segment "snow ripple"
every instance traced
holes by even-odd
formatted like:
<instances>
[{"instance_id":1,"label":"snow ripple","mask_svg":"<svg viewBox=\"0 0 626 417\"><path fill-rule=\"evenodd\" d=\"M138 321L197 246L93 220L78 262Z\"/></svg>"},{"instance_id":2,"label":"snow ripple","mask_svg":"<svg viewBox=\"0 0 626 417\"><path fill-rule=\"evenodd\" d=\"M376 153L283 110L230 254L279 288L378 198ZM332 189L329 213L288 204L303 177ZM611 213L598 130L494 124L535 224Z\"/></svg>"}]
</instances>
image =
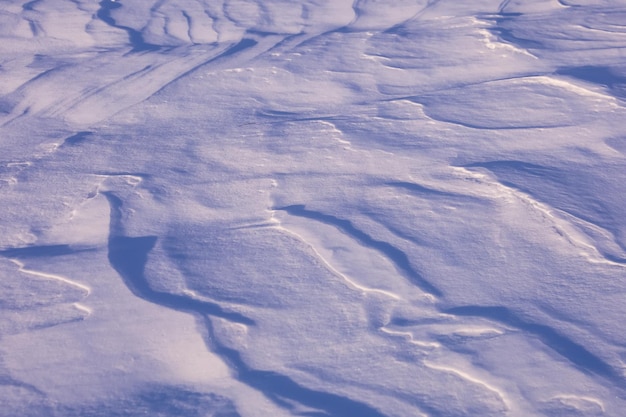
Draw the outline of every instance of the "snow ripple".
<instances>
[{"instance_id":1,"label":"snow ripple","mask_svg":"<svg viewBox=\"0 0 626 417\"><path fill-rule=\"evenodd\" d=\"M161 0L131 1L39 0L0 3L0 204L0 310L0 416L209 415L224 417L316 415L382 417L419 416L620 416L624 407L626 340L622 331L626 252L623 127L625 118L624 7L619 1L483 0L477 2L338 0Z\"/></svg>"}]
</instances>

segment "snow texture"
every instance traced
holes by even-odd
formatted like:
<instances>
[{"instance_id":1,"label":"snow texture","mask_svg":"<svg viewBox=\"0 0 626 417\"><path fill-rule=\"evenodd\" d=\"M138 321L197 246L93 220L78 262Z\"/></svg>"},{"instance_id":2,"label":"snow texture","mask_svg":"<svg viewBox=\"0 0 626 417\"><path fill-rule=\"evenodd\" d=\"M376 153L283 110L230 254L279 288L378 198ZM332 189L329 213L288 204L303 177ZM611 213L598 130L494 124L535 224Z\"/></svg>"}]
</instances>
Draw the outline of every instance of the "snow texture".
<instances>
[{"instance_id":1,"label":"snow texture","mask_svg":"<svg viewBox=\"0 0 626 417\"><path fill-rule=\"evenodd\" d=\"M1 0L0 11L0 417L212 416L217 417L448 417L623 416L626 405L626 7L624 0L395 0L101 0Z\"/></svg>"}]
</instances>

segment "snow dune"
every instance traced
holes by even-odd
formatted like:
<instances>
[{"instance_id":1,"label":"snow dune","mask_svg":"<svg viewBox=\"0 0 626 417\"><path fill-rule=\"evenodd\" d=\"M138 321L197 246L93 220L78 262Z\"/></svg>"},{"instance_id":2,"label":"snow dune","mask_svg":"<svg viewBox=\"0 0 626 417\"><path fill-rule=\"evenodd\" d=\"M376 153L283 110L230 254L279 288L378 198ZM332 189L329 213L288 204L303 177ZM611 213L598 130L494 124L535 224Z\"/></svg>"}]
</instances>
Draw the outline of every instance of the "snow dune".
<instances>
[{"instance_id":1,"label":"snow dune","mask_svg":"<svg viewBox=\"0 0 626 417\"><path fill-rule=\"evenodd\" d=\"M557 416L621 416L626 405L626 336L622 333L626 290L625 97L626 4L621 1L400 1L242 0L126 1L39 0L0 3L0 310L0 416L7 416L360 416L364 417Z\"/></svg>"}]
</instances>

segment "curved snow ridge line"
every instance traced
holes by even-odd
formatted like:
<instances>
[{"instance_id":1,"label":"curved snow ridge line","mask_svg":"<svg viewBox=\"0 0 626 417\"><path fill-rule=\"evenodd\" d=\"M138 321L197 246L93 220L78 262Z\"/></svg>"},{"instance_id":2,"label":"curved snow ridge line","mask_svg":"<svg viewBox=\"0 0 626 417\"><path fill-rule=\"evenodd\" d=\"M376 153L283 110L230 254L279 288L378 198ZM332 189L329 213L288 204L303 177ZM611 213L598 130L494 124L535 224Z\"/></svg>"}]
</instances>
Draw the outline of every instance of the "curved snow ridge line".
<instances>
[{"instance_id":1,"label":"curved snow ridge line","mask_svg":"<svg viewBox=\"0 0 626 417\"><path fill-rule=\"evenodd\" d=\"M571 214L558 209L541 202L533 198L529 195L515 188L507 186L483 173L478 172L462 167L452 167L456 173L479 183L496 188L495 197L501 198L512 197L522 202L543 215L547 219L553 223L553 227L558 231L560 236L564 237L568 242L582 251L581 255L591 263L612 265L613 266L626 267L626 262L622 262L609 259L601 253L599 249L591 243L584 233L580 232L567 218L573 218L582 223L589 223L590 228L605 230L596 225L585 221Z\"/></svg>"},{"instance_id":2,"label":"curved snow ridge line","mask_svg":"<svg viewBox=\"0 0 626 417\"><path fill-rule=\"evenodd\" d=\"M23 162L9 162L5 164L6 169L0 168L0 174L4 174L0 179L0 188L4 184L11 186L16 184L19 182L17 176L23 171L30 167L33 163L29 161Z\"/></svg>"},{"instance_id":3,"label":"curved snow ridge line","mask_svg":"<svg viewBox=\"0 0 626 417\"><path fill-rule=\"evenodd\" d=\"M460 316L485 318L522 331L537 338L546 346L583 371L603 377L619 386L623 386L626 381L626 377L605 361L574 341L558 332L555 328L544 324L538 324L525 320L507 307L495 306L483 306L469 305L467 306L455 307L444 310L444 313Z\"/></svg>"},{"instance_id":4,"label":"curved snow ridge line","mask_svg":"<svg viewBox=\"0 0 626 417\"><path fill-rule=\"evenodd\" d=\"M30 166L34 163L27 161L24 162L11 162L6 164L6 167L9 168L13 168L24 169Z\"/></svg>"},{"instance_id":5,"label":"curved snow ridge line","mask_svg":"<svg viewBox=\"0 0 626 417\"><path fill-rule=\"evenodd\" d=\"M55 144L46 144L48 146L40 145L38 150L43 151L43 154L37 153L33 155L35 161L12 162L6 163L6 169L0 168L0 174L4 174L6 176L0 177L0 181L8 185L14 185L19 182L18 177L22 172L29 169L36 162L46 156L55 151L58 146Z\"/></svg>"},{"instance_id":6,"label":"curved snow ridge line","mask_svg":"<svg viewBox=\"0 0 626 417\"><path fill-rule=\"evenodd\" d=\"M293 410L290 401L322 411L324 413L314 413L310 415L322 415L330 417L344 417L348 416L369 417L389 417L366 403L360 402L343 395L307 388L288 376L278 372L254 369L245 363L240 352L224 345L216 338L212 338L210 342L214 352L224 358L233 368L236 372L237 379L243 383L261 392L276 404L288 410ZM213 334L213 325L209 317L205 318L209 333Z\"/></svg>"},{"instance_id":7,"label":"curved snow ridge line","mask_svg":"<svg viewBox=\"0 0 626 417\"><path fill-rule=\"evenodd\" d=\"M68 107L65 115L66 119L79 125L90 125L107 119L134 105L144 101L163 90L170 85L206 65L212 65L213 69L222 68L224 64L235 58L246 59L257 56L273 47L278 40L269 36L259 40L244 38L236 43L220 44L217 48L207 52L198 53L191 51L180 58L163 62L153 66L150 65L113 83L106 86L97 93L90 93L85 97L80 97L72 106ZM168 58L172 55L165 55L159 59Z\"/></svg>"},{"instance_id":8,"label":"curved snow ridge line","mask_svg":"<svg viewBox=\"0 0 626 417\"><path fill-rule=\"evenodd\" d=\"M427 10L437 0L419 1L396 1L395 7L382 8L377 0L354 0L352 7L354 16L351 22L342 29L345 31L389 30L401 26L407 22L416 18Z\"/></svg>"},{"instance_id":9,"label":"curved snow ridge line","mask_svg":"<svg viewBox=\"0 0 626 417\"><path fill-rule=\"evenodd\" d=\"M132 28L127 26L117 24L115 20L111 15L111 12L116 9L123 6L115 0L103 0L98 3L100 7L95 14L96 17L111 27L117 28L127 32L133 52L138 52L153 51L161 48L161 46L148 43L143 39L143 35L139 32Z\"/></svg>"},{"instance_id":10,"label":"curved snow ridge line","mask_svg":"<svg viewBox=\"0 0 626 417\"><path fill-rule=\"evenodd\" d=\"M503 331L492 327L463 326L458 324L439 324L434 321L430 323L419 325L418 329L425 329L429 337L436 337L442 335L446 336L451 335L456 336L460 336L464 338L482 338L486 337L490 338L500 336L505 334ZM444 339L443 343L438 342L417 340L415 334L410 331L403 331L381 327L381 331L392 336L402 337L410 343L421 347L433 349L438 349L447 344ZM458 315L454 317L458 320Z\"/></svg>"},{"instance_id":11,"label":"curved snow ridge line","mask_svg":"<svg viewBox=\"0 0 626 417\"><path fill-rule=\"evenodd\" d=\"M190 289L185 288L180 291L181 294L188 297L193 300L202 303L212 304L217 305L217 302L213 299L209 297L199 294L195 291ZM240 326L247 331L248 327L244 324L240 323L236 323L237 326ZM237 304L232 302L227 304L230 306L237 306Z\"/></svg>"},{"instance_id":12,"label":"curved snow ridge line","mask_svg":"<svg viewBox=\"0 0 626 417\"><path fill-rule=\"evenodd\" d=\"M314 245L309 242L301 235L283 226L279 220L274 217L275 210L271 210L271 218L267 225L291 235L309 246L319 260L321 260L326 267L334 274L342 278L351 286L365 293L376 293L381 294L396 300L401 300L402 298L393 292L364 286L355 281L345 274L342 273L332 266L332 264L323 256L319 252Z\"/></svg>"},{"instance_id":13,"label":"curved snow ridge line","mask_svg":"<svg viewBox=\"0 0 626 417\"><path fill-rule=\"evenodd\" d=\"M3 178L0 178L0 187L4 186L2 185L9 186L13 186L18 183L18 181L16 177L7 177Z\"/></svg>"},{"instance_id":14,"label":"curved snow ridge line","mask_svg":"<svg viewBox=\"0 0 626 417\"><path fill-rule=\"evenodd\" d=\"M427 195L428 198L438 197L450 199L461 199L463 200L472 199L481 200L473 196L459 193L452 191L447 191L433 188L418 184L419 183L404 181L383 182L383 185L394 188L407 190L416 195Z\"/></svg>"},{"instance_id":15,"label":"curved snow ridge line","mask_svg":"<svg viewBox=\"0 0 626 417\"><path fill-rule=\"evenodd\" d=\"M153 290L144 272L149 254L158 240L157 236L147 236L133 237L125 236L125 231L122 222L122 200L109 191L101 192L108 200L110 207L110 219L108 243L108 259L111 266L120 276L127 287L134 295L149 302L171 309L203 316L214 316L226 319L244 325L256 325L255 321L239 313L225 310L221 305L212 302L190 298L186 296Z\"/></svg>"},{"instance_id":16,"label":"curved snow ridge line","mask_svg":"<svg viewBox=\"0 0 626 417\"><path fill-rule=\"evenodd\" d=\"M401 337L405 339L410 343L419 346L419 347L435 349L441 348L441 344L437 342L427 342L415 339L413 334L410 332L405 332L393 330L389 329L385 327L381 327L380 331L389 335Z\"/></svg>"},{"instance_id":17,"label":"curved snow ridge line","mask_svg":"<svg viewBox=\"0 0 626 417\"><path fill-rule=\"evenodd\" d=\"M423 278L412 266L406 253L388 242L377 240L353 225L350 221L320 212L306 209L305 205L291 205L283 207L274 207L273 210L281 210L291 215L306 218L330 225L336 228L362 245L378 252L385 256L395 267L400 273L426 293L431 296L440 297L444 294L432 284Z\"/></svg>"},{"instance_id":18,"label":"curved snow ridge line","mask_svg":"<svg viewBox=\"0 0 626 417\"><path fill-rule=\"evenodd\" d=\"M583 217L593 218L594 215L574 214L565 208L552 207L549 203L544 203L545 197L537 196L510 181L504 182L500 181L502 171L496 168L507 166L528 173L532 173L537 170L548 170L549 168L517 161L507 160L468 164L463 167L468 168L483 168L489 170L500 184L523 199L532 199L537 207L544 205L543 209L554 219L562 221L569 225L581 245L591 247L598 253L602 263L626 264L626 249L618 240L616 236L619 232L600 225L600 221L595 218L596 224L591 219L587 220ZM598 259L591 259L587 256L588 260L593 263L598 263Z\"/></svg>"},{"instance_id":19,"label":"curved snow ridge line","mask_svg":"<svg viewBox=\"0 0 626 417\"><path fill-rule=\"evenodd\" d=\"M15 379L9 375L0 375L0 387L12 386L22 388L35 394L43 398L47 397L46 393L38 388L34 385L24 382Z\"/></svg>"},{"instance_id":20,"label":"curved snow ridge line","mask_svg":"<svg viewBox=\"0 0 626 417\"><path fill-rule=\"evenodd\" d=\"M478 34L481 36L486 48L492 50L503 49L503 50L528 56L536 60L540 59L527 49L506 41L501 37L497 33L499 29L497 25L498 18L502 18L501 16L493 17L485 16L481 16L481 18L475 17L469 18L478 26L484 26L478 29ZM489 20L496 20L496 26L490 23Z\"/></svg>"},{"instance_id":21,"label":"curved snow ridge line","mask_svg":"<svg viewBox=\"0 0 626 417\"><path fill-rule=\"evenodd\" d=\"M379 289L363 286L346 275L335 269L327 259L319 253L315 247L303 237L295 232L286 228L279 224L272 224L271 227L291 235L306 244L313 252L318 259L321 260L325 267L334 274L340 277L352 287L355 288L364 293L374 293L381 294L396 300L400 300L401 297L391 292Z\"/></svg>"},{"instance_id":22,"label":"curved snow ridge line","mask_svg":"<svg viewBox=\"0 0 626 417\"><path fill-rule=\"evenodd\" d=\"M88 316L92 314L93 310L90 308L80 303L73 303L72 305L77 309L86 313L86 316Z\"/></svg>"},{"instance_id":23,"label":"curved snow ridge line","mask_svg":"<svg viewBox=\"0 0 626 417\"><path fill-rule=\"evenodd\" d=\"M586 404L592 404L598 408L604 414L606 410L603 402L596 398L588 396L583 395L563 394L555 396L550 399L552 400L556 400L560 402L569 407L571 407L581 411L581 412L588 411L583 409L582 405Z\"/></svg>"},{"instance_id":24,"label":"curved snow ridge line","mask_svg":"<svg viewBox=\"0 0 626 417\"><path fill-rule=\"evenodd\" d=\"M151 53L124 55L122 51L114 51L101 54L78 65L62 65L40 74L23 84L11 94L16 97L17 102L8 114L3 117L3 126L21 117L39 116L61 118L78 126L86 127L107 119L134 105L146 100L166 87L204 65L215 64L239 55L246 50L252 50L255 56L273 47L278 40L271 37L266 37L258 41L248 38L235 42L231 42L208 46L188 46L173 48L166 54ZM103 83L97 76L75 76L76 73L102 75ZM65 81L70 78L76 81L68 85Z\"/></svg>"},{"instance_id":25,"label":"curved snow ridge line","mask_svg":"<svg viewBox=\"0 0 626 417\"><path fill-rule=\"evenodd\" d=\"M420 96L409 96L403 98L423 106L423 114L431 120L476 130L505 131L564 128L596 122L607 112L611 113L621 108L617 98L612 95L603 93L601 89L572 83L564 79L542 75L511 77L450 87L429 92ZM519 102L515 105L505 98L515 96ZM560 100L565 100L565 107L556 104ZM485 96L490 98L485 103Z\"/></svg>"},{"instance_id":26,"label":"curved snow ridge line","mask_svg":"<svg viewBox=\"0 0 626 417\"><path fill-rule=\"evenodd\" d=\"M69 285L80 289L84 291L86 295L84 296L89 296L91 293L91 288L85 285L62 276L42 272L28 269L25 268L25 264L16 259L8 258L11 262L18 266L18 271L24 273L42 278L49 279L62 282Z\"/></svg>"},{"instance_id":27,"label":"curved snow ridge line","mask_svg":"<svg viewBox=\"0 0 626 417\"><path fill-rule=\"evenodd\" d=\"M580 240L579 243L590 249L598 257L585 256L589 262L599 264L605 264L615 266L626 267L626 253L623 252L623 247L616 241L615 234L597 224L583 219L564 210L554 208L555 211L572 227L585 229L607 241L611 244L619 248L622 252L619 256L613 255L602 251L592 244ZM581 231L586 236L587 234Z\"/></svg>"},{"instance_id":28,"label":"curved snow ridge line","mask_svg":"<svg viewBox=\"0 0 626 417\"><path fill-rule=\"evenodd\" d=\"M49 115L57 117L62 115L68 120L79 125L91 125L106 119L134 105L144 101L160 91L168 85L178 80L198 68L220 57L225 56L254 45L253 43L247 43L243 45L239 43L234 45L230 44L223 45L215 51L200 53L190 51L181 57L163 62L156 62L145 66L115 81L97 89L90 88L83 91L68 104L62 104L61 108L48 111ZM163 59L159 55L159 60Z\"/></svg>"},{"instance_id":29,"label":"curved snow ridge line","mask_svg":"<svg viewBox=\"0 0 626 417\"><path fill-rule=\"evenodd\" d=\"M566 65L556 69L554 74L576 80L581 81L587 85L593 85L596 89L615 98L616 105L626 99L626 92L623 87L626 83L626 74L620 74L620 70L613 65L601 65Z\"/></svg>"},{"instance_id":30,"label":"curved snow ridge line","mask_svg":"<svg viewBox=\"0 0 626 417\"><path fill-rule=\"evenodd\" d=\"M518 78L520 82L529 84L534 83L561 88L581 96L586 96L594 99L599 102L605 101L609 103L610 107L614 109L621 107L617 98L609 94L606 94L586 88L565 80L547 76L531 76L529 77Z\"/></svg>"},{"instance_id":31,"label":"curved snow ridge line","mask_svg":"<svg viewBox=\"0 0 626 417\"><path fill-rule=\"evenodd\" d=\"M108 180L116 180L118 179L123 181L129 186L133 188L137 187L141 183L145 181L145 179L151 177L151 174L131 172L113 172L109 173L103 172L96 172L91 175L101 179L100 183L96 185L96 189L93 193L108 192L107 184Z\"/></svg>"},{"instance_id":32,"label":"curved snow ridge line","mask_svg":"<svg viewBox=\"0 0 626 417\"><path fill-rule=\"evenodd\" d=\"M151 174L136 172L94 172L91 175L99 179L94 188L87 194L86 202L102 194L104 194L113 190L119 191L123 189L143 200L144 196L138 188L138 186L152 176Z\"/></svg>"},{"instance_id":33,"label":"curved snow ridge line","mask_svg":"<svg viewBox=\"0 0 626 417\"><path fill-rule=\"evenodd\" d=\"M549 123L543 124L531 124L520 126L506 126L502 125L498 126L493 126L470 123L461 121L454 118L442 117L442 116L431 111L426 106L425 111L426 116L433 121L452 125L474 130L495 131L505 131L528 130L540 130L554 128L561 128L570 126L565 124L553 124Z\"/></svg>"},{"instance_id":34,"label":"curved snow ridge line","mask_svg":"<svg viewBox=\"0 0 626 417\"><path fill-rule=\"evenodd\" d=\"M499 336L505 333L501 330L490 327L462 327L460 326L455 330L449 333L452 334L469 337L495 336Z\"/></svg>"},{"instance_id":35,"label":"curved snow ridge line","mask_svg":"<svg viewBox=\"0 0 626 417\"><path fill-rule=\"evenodd\" d=\"M427 94L456 91L463 88L478 86L487 86L494 85L497 87L516 85L527 86L538 86L536 85L556 87L565 90L580 96L585 96L594 99L599 102L604 101L609 102L612 108L617 108L621 107L618 100L612 95L596 89L587 88L562 78L556 76L567 75L569 74L558 71L547 75L543 72L534 71L512 76L492 78L475 82L465 83L459 83L441 88L430 90ZM421 96L402 96L397 99L407 99L418 104L422 104L416 101Z\"/></svg>"},{"instance_id":36,"label":"curved snow ridge line","mask_svg":"<svg viewBox=\"0 0 626 417\"><path fill-rule=\"evenodd\" d=\"M495 23L489 23L489 27L479 31L487 48L493 50L498 49L502 49L526 56L538 61L541 59L531 52L531 43L518 42L514 42L518 39L509 34L507 30L499 26L500 22L504 21L508 18L507 14L503 12L499 12L499 14L487 16L482 14L479 19L475 19L480 22L485 21ZM494 42L493 38L497 39Z\"/></svg>"},{"instance_id":37,"label":"curved snow ridge line","mask_svg":"<svg viewBox=\"0 0 626 417\"><path fill-rule=\"evenodd\" d=\"M501 390L485 381L475 377L461 370L448 366L436 364L427 360L422 361L426 367L436 370L440 371L454 374L461 378L470 382L481 386L497 395L505 406L507 411L512 409L509 401L506 394Z\"/></svg>"},{"instance_id":38,"label":"curved snow ridge line","mask_svg":"<svg viewBox=\"0 0 626 417\"><path fill-rule=\"evenodd\" d=\"M191 298L181 295L153 290L143 272L146 264L148 255L154 246L157 240L156 236L129 237L125 236L110 236L108 246L108 255L109 261L114 270L119 274L130 291L136 296L152 303L168 308L180 311L223 318L243 325L254 325L255 321L237 312L225 311L219 304L207 301Z\"/></svg>"}]
</instances>

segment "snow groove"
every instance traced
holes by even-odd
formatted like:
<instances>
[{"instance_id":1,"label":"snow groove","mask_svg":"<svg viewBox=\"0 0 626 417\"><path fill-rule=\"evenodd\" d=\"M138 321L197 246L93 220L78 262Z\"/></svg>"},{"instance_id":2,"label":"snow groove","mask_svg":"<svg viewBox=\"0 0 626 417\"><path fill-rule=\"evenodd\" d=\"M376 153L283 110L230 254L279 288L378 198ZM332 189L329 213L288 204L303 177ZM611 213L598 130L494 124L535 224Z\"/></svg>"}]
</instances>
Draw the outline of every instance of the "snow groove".
<instances>
[{"instance_id":1,"label":"snow groove","mask_svg":"<svg viewBox=\"0 0 626 417\"><path fill-rule=\"evenodd\" d=\"M308 209L303 205L292 205L284 207L275 207L274 210L279 210L284 211L291 215L303 217L311 219L334 226L343 232L349 235L363 245L374 249L387 257L397 268L399 272L425 292L430 295L437 297L442 297L442 292L432 284L423 278L414 268L405 253L387 242L377 240L357 228L348 220L341 219L334 216Z\"/></svg>"},{"instance_id":2,"label":"snow groove","mask_svg":"<svg viewBox=\"0 0 626 417\"><path fill-rule=\"evenodd\" d=\"M8 262L0 262L2 277L0 284L2 291L0 298L0 309L4 310L4 314L0 319L0 338L5 334L17 334L26 332L30 330L49 328L63 324L85 320L93 313L92 309L83 303L91 293L91 288L81 283L63 276L25 267L27 263L45 261L46 257L67 255L77 252L60 244L59 246L36 246L3 250L0 256Z\"/></svg>"},{"instance_id":3,"label":"snow groove","mask_svg":"<svg viewBox=\"0 0 626 417\"><path fill-rule=\"evenodd\" d=\"M99 2L100 8L96 14L97 17L110 26L124 30L128 34L129 42L132 47L132 52L136 53L141 52L155 51L159 49L159 45L150 44L144 40L143 35L130 27L118 24L112 16L112 11L123 7L120 3L114 0L103 0Z\"/></svg>"},{"instance_id":4,"label":"snow groove","mask_svg":"<svg viewBox=\"0 0 626 417\"><path fill-rule=\"evenodd\" d=\"M239 379L248 385L262 392L276 403L288 409L294 409L289 402L293 401L311 408L330 417L357 416L370 417L388 417L375 409L358 401L337 394L314 390L304 387L287 376L274 371L268 371L251 368L242 359L240 353L233 349L221 345L218 341L214 341L212 347L217 353L226 358L231 365L236 369ZM206 320L207 326L211 328L211 320Z\"/></svg>"},{"instance_id":5,"label":"snow groove","mask_svg":"<svg viewBox=\"0 0 626 417\"><path fill-rule=\"evenodd\" d=\"M501 323L509 327L519 329L540 339L544 344L575 365L587 372L601 376L618 386L622 385L625 380L624 376L603 360L587 350L586 348L564 336L554 329L546 325L527 322L505 307L473 306L463 306L444 310L444 313L467 317L482 317Z\"/></svg>"},{"instance_id":6,"label":"snow groove","mask_svg":"<svg viewBox=\"0 0 626 417\"><path fill-rule=\"evenodd\" d=\"M621 417L626 406L626 337L622 331L626 275L625 166L626 75L624 57L626 9L620 0L481 0L474 2L427 0L141 0L36 0L0 3L0 336L0 417L138 416L292 417L297 415L347 417L529 417L550 416Z\"/></svg>"},{"instance_id":7,"label":"snow groove","mask_svg":"<svg viewBox=\"0 0 626 417\"><path fill-rule=\"evenodd\" d=\"M144 271L148 256L157 241L157 236L129 237L125 235L122 220L122 201L112 193L108 192L103 192L111 207L110 230L108 241L108 258L111 265L120 275L129 289L137 296L155 304L181 311L196 314L220 317L238 323L248 325L254 325L254 321L238 313L225 311L222 307L217 304L206 301L202 301L180 295L157 291L153 290L145 277Z\"/></svg>"},{"instance_id":8,"label":"snow groove","mask_svg":"<svg viewBox=\"0 0 626 417\"><path fill-rule=\"evenodd\" d=\"M575 182L568 175L562 176L567 179L563 182L557 175L559 169L514 161L492 161L492 162L469 164L464 168L486 168L495 174L501 180L495 184L506 195L512 195L525 202L552 221L560 234L567 238L570 243L578 248L589 261L623 267L626 261L625 245L616 237L620 235L620 230L607 230L608 224L606 218L617 217L622 210L621 204L609 198L598 199L587 202L588 199L584 197L589 188L595 186L594 179L581 179ZM532 195L537 175L541 175L544 189L556 188L551 183L556 182L560 193L567 189L573 195L578 195L583 197L576 207L569 204L570 196L564 197L557 201L548 193L541 191L539 195ZM483 178L482 174L476 172L474 178ZM556 206L549 205L552 201Z\"/></svg>"}]
</instances>

